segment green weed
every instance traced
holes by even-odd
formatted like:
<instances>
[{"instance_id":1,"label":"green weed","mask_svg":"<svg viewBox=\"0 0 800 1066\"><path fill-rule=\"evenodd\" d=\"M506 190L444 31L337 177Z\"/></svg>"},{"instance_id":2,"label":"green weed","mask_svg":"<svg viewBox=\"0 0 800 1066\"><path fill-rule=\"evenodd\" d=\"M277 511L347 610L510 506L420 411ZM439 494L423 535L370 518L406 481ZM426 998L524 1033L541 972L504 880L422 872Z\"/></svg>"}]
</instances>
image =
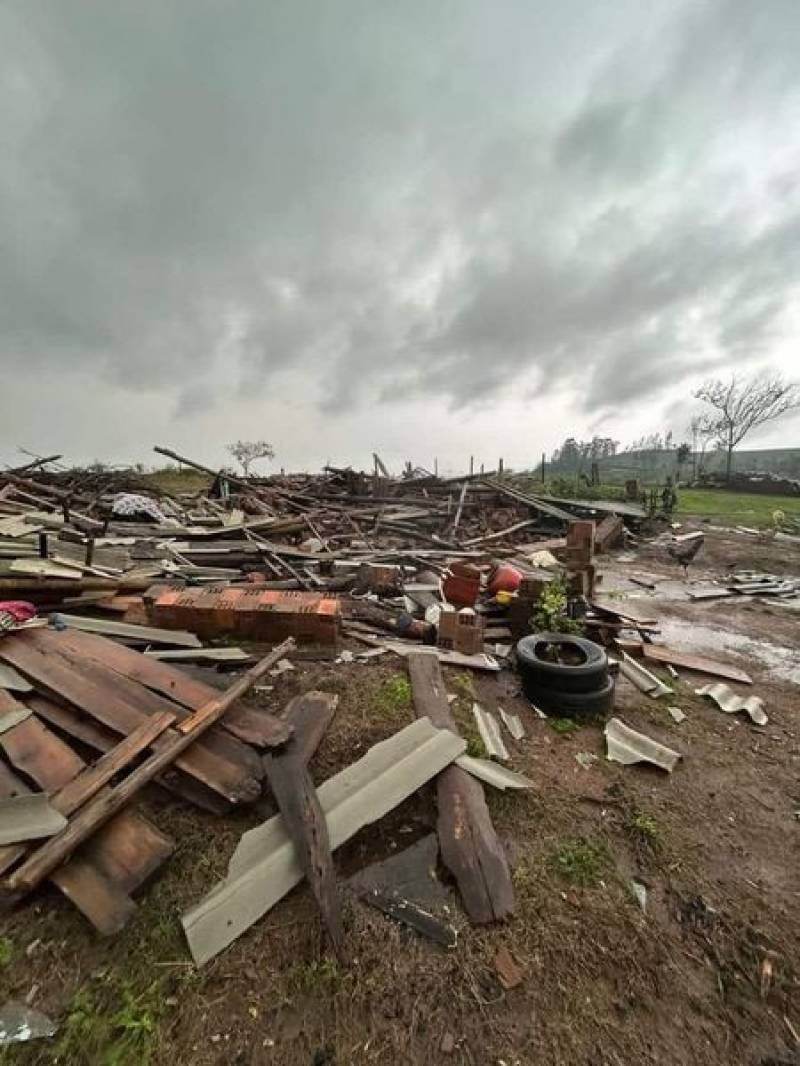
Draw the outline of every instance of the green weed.
<instances>
[{"instance_id":1,"label":"green weed","mask_svg":"<svg viewBox=\"0 0 800 1066\"><path fill-rule=\"evenodd\" d=\"M146 1066L153 1061L159 1038L159 1024L165 1005L164 979L159 979L137 990L133 983L111 973L96 976L80 988L73 998L68 1014L61 1027L54 1052L54 1061L68 1065L101 1063L105 1066Z\"/></svg>"},{"instance_id":2,"label":"green weed","mask_svg":"<svg viewBox=\"0 0 800 1066\"><path fill-rule=\"evenodd\" d=\"M378 695L378 701L383 710L406 710L412 707L412 691L409 679L401 675L393 675L383 682Z\"/></svg>"},{"instance_id":3,"label":"green weed","mask_svg":"<svg viewBox=\"0 0 800 1066\"><path fill-rule=\"evenodd\" d=\"M627 818L626 828L636 843L645 847L654 852L658 851L662 845L661 833L657 822L654 817L634 809Z\"/></svg>"},{"instance_id":4,"label":"green weed","mask_svg":"<svg viewBox=\"0 0 800 1066\"><path fill-rule=\"evenodd\" d=\"M298 961L291 967L287 979L288 986L294 994L317 992L324 989L330 990L338 984L340 976L336 960L326 955L320 959L309 962Z\"/></svg>"},{"instance_id":5,"label":"green weed","mask_svg":"<svg viewBox=\"0 0 800 1066\"><path fill-rule=\"evenodd\" d=\"M0 966L8 965L13 959L15 954L15 947L12 940L7 937L0 937Z\"/></svg>"},{"instance_id":6,"label":"green weed","mask_svg":"<svg viewBox=\"0 0 800 1066\"><path fill-rule=\"evenodd\" d=\"M566 718L549 718L548 723L551 729L558 734L562 736L570 736L576 733L580 728L579 724L574 719Z\"/></svg>"},{"instance_id":7,"label":"green weed","mask_svg":"<svg viewBox=\"0 0 800 1066\"><path fill-rule=\"evenodd\" d=\"M610 867L610 857L607 846L601 841L589 841L582 839L575 839L564 843L551 852L547 859L547 865L550 871L573 884L585 887L596 886Z\"/></svg>"}]
</instances>

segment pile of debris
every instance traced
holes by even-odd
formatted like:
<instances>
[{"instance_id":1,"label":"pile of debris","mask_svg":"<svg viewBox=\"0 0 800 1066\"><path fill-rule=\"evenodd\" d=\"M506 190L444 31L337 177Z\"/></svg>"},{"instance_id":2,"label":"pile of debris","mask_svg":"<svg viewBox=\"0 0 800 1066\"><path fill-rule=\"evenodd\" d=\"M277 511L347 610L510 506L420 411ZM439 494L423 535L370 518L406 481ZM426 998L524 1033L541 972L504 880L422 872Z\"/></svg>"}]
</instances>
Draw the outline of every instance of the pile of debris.
<instances>
[{"instance_id":1,"label":"pile of debris","mask_svg":"<svg viewBox=\"0 0 800 1066\"><path fill-rule=\"evenodd\" d=\"M596 555L623 546L646 513L633 503L558 500L527 494L497 475L443 479L411 467L393 479L376 456L374 474L329 468L321 473L244 480L212 471L208 491L185 495L154 494L136 474L30 470L0 474L0 771L0 888L6 902L15 902L49 879L106 935L122 928L135 907L131 896L172 851L172 841L133 807L142 788L154 784L215 815L256 799L267 785L281 812L242 837L224 880L182 919L193 958L200 964L221 951L305 877L313 890L334 950L341 951L343 918L331 851L436 778L438 850L472 922L492 922L513 912L514 897L507 859L489 815L482 786L528 789L533 783L510 769L499 722L476 702L472 714L489 759L469 757L451 712L440 664L496 673L516 662L529 700L560 716L611 712L617 670L654 699L672 691L638 660L749 682L743 672L651 643L657 620L637 618L600 599ZM336 696L314 690L293 698L278 717L243 699L264 673L291 669L291 658L367 661L396 654L406 659L417 719L315 789L307 767L336 710ZM606 729L609 757L624 762L650 761L670 772L680 756L614 718ZM390 896L371 883L362 898L444 944L454 932L411 901ZM255 664L222 692L178 668L183 662L212 664L227 670ZM725 711L745 710L756 722L764 710L712 684L706 693ZM525 735L520 717L498 709L504 727L515 740ZM593 641L564 636L579 629Z\"/></svg>"}]
</instances>

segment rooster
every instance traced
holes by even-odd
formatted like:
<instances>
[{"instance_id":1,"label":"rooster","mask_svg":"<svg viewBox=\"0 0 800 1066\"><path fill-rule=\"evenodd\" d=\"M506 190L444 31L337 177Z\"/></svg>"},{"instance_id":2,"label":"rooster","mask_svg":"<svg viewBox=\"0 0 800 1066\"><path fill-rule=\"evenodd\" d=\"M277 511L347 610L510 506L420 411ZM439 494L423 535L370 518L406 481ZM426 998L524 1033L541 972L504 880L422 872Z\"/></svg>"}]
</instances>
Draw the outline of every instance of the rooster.
<instances>
[{"instance_id":1,"label":"rooster","mask_svg":"<svg viewBox=\"0 0 800 1066\"><path fill-rule=\"evenodd\" d=\"M666 550L670 557L683 567L685 577L688 577L688 568L704 544L704 534L701 530L675 539L673 543L666 546Z\"/></svg>"}]
</instances>

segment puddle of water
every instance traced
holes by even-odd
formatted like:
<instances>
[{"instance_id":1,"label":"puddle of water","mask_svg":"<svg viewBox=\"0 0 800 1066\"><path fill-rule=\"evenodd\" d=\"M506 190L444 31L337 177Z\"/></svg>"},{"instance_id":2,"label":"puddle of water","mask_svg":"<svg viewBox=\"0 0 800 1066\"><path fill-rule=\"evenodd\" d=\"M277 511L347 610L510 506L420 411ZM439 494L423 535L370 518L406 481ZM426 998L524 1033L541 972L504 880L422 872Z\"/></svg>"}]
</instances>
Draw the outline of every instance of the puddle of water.
<instances>
[{"instance_id":1,"label":"puddle of water","mask_svg":"<svg viewBox=\"0 0 800 1066\"><path fill-rule=\"evenodd\" d=\"M714 651L730 652L734 657L756 660L770 668L777 677L800 685L800 655L797 650L765 641L757 640L737 632L683 621L678 619L662 619L660 623L661 637L665 643L680 649L699 652Z\"/></svg>"}]
</instances>

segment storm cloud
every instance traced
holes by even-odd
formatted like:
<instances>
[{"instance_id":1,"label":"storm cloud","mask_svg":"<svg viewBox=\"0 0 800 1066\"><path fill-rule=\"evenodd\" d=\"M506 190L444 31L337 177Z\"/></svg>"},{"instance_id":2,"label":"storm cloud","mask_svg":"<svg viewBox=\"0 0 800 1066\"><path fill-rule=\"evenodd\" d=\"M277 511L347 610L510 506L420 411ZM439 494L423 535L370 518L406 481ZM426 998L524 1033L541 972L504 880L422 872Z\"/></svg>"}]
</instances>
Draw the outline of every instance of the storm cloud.
<instances>
[{"instance_id":1,"label":"storm cloud","mask_svg":"<svg viewBox=\"0 0 800 1066\"><path fill-rule=\"evenodd\" d=\"M140 421L144 397L177 425L216 433L224 416L265 404L307 403L324 420L348 419L353 450L360 448L366 420L426 409L460 423L479 407L504 404L512 383L527 396L552 396L572 418L612 417L634 402L653 414L674 409L676 385L765 361L787 367L797 347L800 274L800 7L795 0L609 0L605 3L451 2L152 0L111 4L20 1L0 8L0 350L5 374L16 382L5 398L6 432L23 433L22 394L36 405L37 383L57 375L63 410L62 443L69 447L70 406L90 389L97 404L137 413L117 447L151 443ZM101 455L110 415L79 441Z\"/></svg>"}]
</instances>

